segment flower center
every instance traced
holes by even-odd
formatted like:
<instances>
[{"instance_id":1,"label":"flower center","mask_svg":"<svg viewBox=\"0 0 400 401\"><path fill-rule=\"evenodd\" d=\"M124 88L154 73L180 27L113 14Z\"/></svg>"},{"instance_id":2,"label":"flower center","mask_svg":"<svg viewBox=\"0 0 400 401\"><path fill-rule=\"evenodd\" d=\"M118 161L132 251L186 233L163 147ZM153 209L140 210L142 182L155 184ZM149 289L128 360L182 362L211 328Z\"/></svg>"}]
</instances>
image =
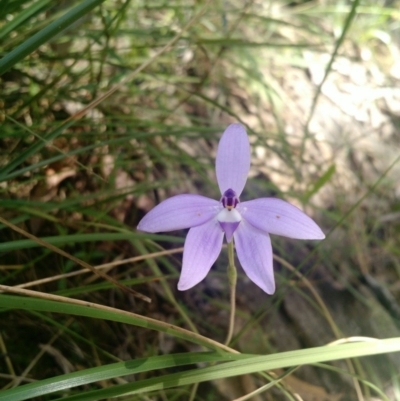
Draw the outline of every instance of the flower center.
<instances>
[{"instance_id":1,"label":"flower center","mask_svg":"<svg viewBox=\"0 0 400 401\"><path fill-rule=\"evenodd\" d=\"M231 241L234 233L238 226L241 220L241 216L239 212L235 208L239 202L235 192L231 189L229 189L222 195L221 202L224 208L217 214L217 219L222 229L225 233L226 238L227 242Z\"/></svg>"},{"instance_id":2,"label":"flower center","mask_svg":"<svg viewBox=\"0 0 400 401\"><path fill-rule=\"evenodd\" d=\"M224 208L231 210L236 207L239 202L239 200L236 195L235 191L231 190L233 189L228 189L223 195L221 199L221 202Z\"/></svg>"}]
</instances>

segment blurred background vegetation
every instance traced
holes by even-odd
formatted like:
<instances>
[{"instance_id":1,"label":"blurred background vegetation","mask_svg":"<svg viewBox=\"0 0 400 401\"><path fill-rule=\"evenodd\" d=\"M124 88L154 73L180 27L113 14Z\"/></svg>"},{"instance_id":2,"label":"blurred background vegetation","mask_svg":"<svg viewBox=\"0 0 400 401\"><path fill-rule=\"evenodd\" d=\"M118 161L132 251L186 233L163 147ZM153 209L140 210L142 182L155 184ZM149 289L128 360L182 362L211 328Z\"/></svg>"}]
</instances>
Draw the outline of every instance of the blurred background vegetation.
<instances>
[{"instance_id":1,"label":"blurred background vegetation","mask_svg":"<svg viewBox=\"0 0 400 401\"><path fill-rule=\"evenodd\" d=\"M193 330L222 342L227 331L229 300L224 252L205 281L183 294L176 290L185 231L168 235L147 235L135 231L139 219L159 202L172 195L188 192L219 198L214 172L216 145L228 123L239 122L246 126L252 145L252 171L242 200L263 196L279 196L299 206L315 219L328 236L322 243L273 238L277 292L269 297L247 280L239 266L237 330L231 346L245 353L266 354L323 345L345 336L394 337L400 335L400 131L400 1L336 1L232 0L198 1L130 0L86 1L6 0L0 1L0 203L0 217L36 237L28 238L8 225L0 225L0 284L81 299L130 311ZM19 384L126 359L197 350L192 345L171 336L118 323L62 314L2 309L0 319L0 386L5 389ZM284 381L284 388L274 388L254 400L304 399L323 400L384 399L366 386L357 389L343 362L322 366L305 366ZM354 369L359 376L381 389L390 400L400 400L400 356L394 355L361 359ZM195 396L198 400L233 399L257 387L257 377L201 384ZM40 244L37 237L94 266L103 265L102 272L153 299L149 305L91 272L82 273L80 265ZM189 400L189 387L130 399ZM110 383L104 380L85 389L109 387ZM166 254L153 258L152 253L165 250ZM149 371L140 378L152 377Z\"/></svg>"}]
</instances>

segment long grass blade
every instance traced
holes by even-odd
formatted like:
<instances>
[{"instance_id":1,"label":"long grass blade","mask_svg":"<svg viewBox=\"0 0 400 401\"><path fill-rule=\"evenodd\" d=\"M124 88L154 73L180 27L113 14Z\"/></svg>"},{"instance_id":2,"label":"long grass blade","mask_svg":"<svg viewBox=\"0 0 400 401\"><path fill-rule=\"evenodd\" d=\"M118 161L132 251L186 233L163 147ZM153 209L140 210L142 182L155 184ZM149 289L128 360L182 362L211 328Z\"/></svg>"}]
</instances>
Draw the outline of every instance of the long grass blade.
<instances>
[{"instance_id":1,"label":"long grass blade","mask_svg":"<svg viewBox=\"0 0 400 401\"><path fill-rule=\"evenodd\" d=\"M0 75L7 71L24 58L38 48L38 47L47 42L81 18L93 9L105 1L106 0L86 0L81 3L69 11L64 15L51 23L45 28L40 31L24 42L1 59L0 60Z\"/></svg>"}]
</instances>

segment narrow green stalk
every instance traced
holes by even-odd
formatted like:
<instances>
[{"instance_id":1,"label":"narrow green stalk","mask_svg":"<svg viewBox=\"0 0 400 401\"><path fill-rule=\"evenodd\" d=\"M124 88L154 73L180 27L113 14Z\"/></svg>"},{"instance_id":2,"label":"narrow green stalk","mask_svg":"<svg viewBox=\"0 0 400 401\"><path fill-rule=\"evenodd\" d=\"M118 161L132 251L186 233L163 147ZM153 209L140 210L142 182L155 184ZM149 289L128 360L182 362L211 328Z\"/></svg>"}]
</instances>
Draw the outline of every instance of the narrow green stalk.
<instances>
[{"instance_id":1,"label":"narrow green stalk","mask_svg":"<svg viewBox=\"0 0 400 401\"><path fill-rule=\"evenodd\" d=\"M189 401L194 401L198 389L199 383L195 383L192 388L190 395Z\"/></svg>"},{"instance_id":2,"label":"narrow green stalk","mask_svg":"<svg viewBox=\"0 0 400 401\"><path fill-rule=\"evenodd\" d=\"M234 245L232 240L228 245L228 276L230 287L230 313L229 328L227 336L225 341L225 345L229 344L232 338L234 329L234 325L236 305L235 301L236 299L236 293L237 273L236 268L234 262Z\"/></svg>"}]
</instances>

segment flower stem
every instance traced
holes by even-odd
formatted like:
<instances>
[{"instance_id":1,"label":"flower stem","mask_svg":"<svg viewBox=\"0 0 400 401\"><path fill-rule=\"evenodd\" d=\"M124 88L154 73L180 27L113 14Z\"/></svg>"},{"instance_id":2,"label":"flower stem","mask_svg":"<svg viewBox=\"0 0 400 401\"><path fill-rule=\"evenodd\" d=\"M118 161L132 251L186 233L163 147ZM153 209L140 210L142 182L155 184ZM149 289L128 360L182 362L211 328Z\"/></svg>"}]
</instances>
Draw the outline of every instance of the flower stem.
<instances>
[{"instance_id":1,"label":"flower stem","mask_svg":"<svg viewBox=\"0 0 400 401\"><path fill-rule=\"evenodd\" d=\"M235 314L236 306L236 293L237 273L236 268L234 262L234 245L232 240L228 245L228 276L230 287L230 313L229 328L227 336L225 341L225 345L229 344L232 338L234 329Z\"/></svg>"}]
</instances>

